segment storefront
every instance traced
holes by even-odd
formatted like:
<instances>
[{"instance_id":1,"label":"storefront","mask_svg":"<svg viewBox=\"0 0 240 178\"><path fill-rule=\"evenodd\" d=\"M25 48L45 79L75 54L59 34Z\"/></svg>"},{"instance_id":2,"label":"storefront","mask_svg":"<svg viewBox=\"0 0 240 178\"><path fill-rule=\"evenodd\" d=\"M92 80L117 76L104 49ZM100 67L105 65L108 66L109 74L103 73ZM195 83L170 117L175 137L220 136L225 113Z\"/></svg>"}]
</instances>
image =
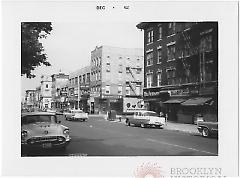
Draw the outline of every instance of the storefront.
<instances>
[{"instance_id":1,"label":"storefront","mask_svg":"<svg viewBox=\"0 0 240 178\"><path fill-rule=\"evenodd\" d=\"M193 124L196 123L197 116L202 116L206 120L212 121L217 120L217 88L212 86L202 88L199 84L194 86L188 86L181 89L174 90L170 90L168 91L170 95L168 100L164 102L164 104L167 108L168 120L183 123Z\"/></svg>"},{"instance_id":2,"label":"storefront","mask_svg":"<svg viewBox=\"0 0 240 178\"><path fill-rule=\"evenodd\" d=\"M147 88L149 89L144 89L143 94L145 107L147 110L154 111L158 113L162 112L165 113L166 113L166 109L167 109L165 105L163 104L164 102L165 101L169 99L169 93L166 91L161 91L161 89L159 88Z\"/></svg>"}]
</instances>

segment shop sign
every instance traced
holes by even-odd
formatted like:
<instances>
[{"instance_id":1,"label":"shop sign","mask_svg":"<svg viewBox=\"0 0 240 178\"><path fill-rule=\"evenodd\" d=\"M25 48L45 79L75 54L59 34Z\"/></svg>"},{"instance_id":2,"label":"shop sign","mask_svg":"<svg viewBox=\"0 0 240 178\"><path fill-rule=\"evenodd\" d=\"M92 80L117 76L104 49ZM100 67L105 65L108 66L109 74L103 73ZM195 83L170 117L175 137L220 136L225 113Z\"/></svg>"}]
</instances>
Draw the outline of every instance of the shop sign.
<instances>
[{"instance_id":1,"label":"shop sign","mask_svg":"<svg viewBox=\"0 0 240 178\"><path fill-rule=\"evenodd\" d=\"M90 92L90 96L93 97L100 97L100 93L98 92Z\"/></svg>"},{"instance_id":2,"label":"shop sign","mask_svg":"<svg viewBox=\"0 0 240 178\"><path fill-rule=\"evenodd\" d=\"M102 98L122 98L122 96L120 95L102 95L101 99Z\"/></svg>"},{"instance_id":3,"label":"shop sign","mask_svg":"<svg viewBox=\"0 0 240 178\"><path fill-rule=\"evenodd\" d=\"M144 91L144 97L155 96L160 96L158 95L162 94L167 92L161 91Z\"/></svg>"},{"instance_id":4,"label":"shop sign","mask_svg":"<svg viewBox=\"0 0 240 178\"><path fill-rule=\"evenodd\" d=\"M174 90L170 90L169 92L170 96L186 96L194 94L198 94L200 92L196 89L193 89L191 90L188 88L184 89Z\"/></svg>"}]
</instances>

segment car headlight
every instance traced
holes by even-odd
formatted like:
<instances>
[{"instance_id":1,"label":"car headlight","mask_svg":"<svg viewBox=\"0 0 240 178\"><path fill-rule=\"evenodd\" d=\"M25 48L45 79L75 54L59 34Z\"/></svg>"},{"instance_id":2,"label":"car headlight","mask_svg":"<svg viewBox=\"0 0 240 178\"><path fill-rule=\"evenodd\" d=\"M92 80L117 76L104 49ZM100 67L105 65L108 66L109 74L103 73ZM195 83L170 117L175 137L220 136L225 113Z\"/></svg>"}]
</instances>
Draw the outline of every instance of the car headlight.
<instances>
[{"instance_id":1,"label":"car headlight","mask_svg":"<svg viewBox=\"0 0 240 178\"><path fill-rule=\"evenodd\" d=\"M24 130L22 131L21 132L21 137L24 138L27 136L27 132L28 131Z\"/></svg>"},{"instance_id":2,"label":"car headlight","mask_svg":"<svg viewBox=\"0 0 240 178\"><path fill-rule=\"evenodd\" d=\"M69 135L69 129L66 129L62 132L66 135Z\"/></svg>"}]
</instances>

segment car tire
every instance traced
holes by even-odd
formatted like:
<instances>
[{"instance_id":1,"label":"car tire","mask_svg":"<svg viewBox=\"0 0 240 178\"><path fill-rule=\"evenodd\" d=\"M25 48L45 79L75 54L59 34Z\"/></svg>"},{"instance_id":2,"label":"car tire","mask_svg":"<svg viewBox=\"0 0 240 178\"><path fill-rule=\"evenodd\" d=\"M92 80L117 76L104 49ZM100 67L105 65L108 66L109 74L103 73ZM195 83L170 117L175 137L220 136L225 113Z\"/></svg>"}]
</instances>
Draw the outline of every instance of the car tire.
<instances>
[{"instance_id":1,"label":"car tire","mask_svg":"<svg viewBox=\"0 0 240 178\"><path fill-rule=\"evenodd\" d=\"M206 128L203 128L202 132L202 136L205 137L209 137L210 133L209 134L209 129L205 127Z\"/></svg>"},{"instance_id":2,"label":"car tire","mask_svg":"<svg viewBox=\"0 0 240 178\"><path fill-rule=\"evenodd\" d=\"M141 129L142 128L145 128L145 124L140 124Z\"/></svg>"}]
</instances>

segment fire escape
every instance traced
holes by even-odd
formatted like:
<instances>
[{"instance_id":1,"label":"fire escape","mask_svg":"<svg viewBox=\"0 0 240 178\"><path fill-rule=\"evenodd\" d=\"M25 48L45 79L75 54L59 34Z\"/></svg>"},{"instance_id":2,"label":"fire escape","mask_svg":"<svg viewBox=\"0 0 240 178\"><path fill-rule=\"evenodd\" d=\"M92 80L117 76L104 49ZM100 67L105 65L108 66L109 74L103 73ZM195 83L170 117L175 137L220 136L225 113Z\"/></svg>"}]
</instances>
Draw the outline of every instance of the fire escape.
<instances>
[{"instance_id":1,"label":"fire escape","mask_svg":"<svg viewBox=\"0 0 240 178\"><path fill-rule=\"evenodd\" d=\"M140 94L141 93L137 93L136 89L138 88L136 87L140 87L142 82L141 83L140 79L135 76L136 74L136 72L134 71L141 70L142 70L142 68L137 66L136 67L132 67L128 66L129 67L126 67L127 78L126 85L130 87L131 91L133 92L135 96L139 96Z\"/></svg>"}]
</instances>

